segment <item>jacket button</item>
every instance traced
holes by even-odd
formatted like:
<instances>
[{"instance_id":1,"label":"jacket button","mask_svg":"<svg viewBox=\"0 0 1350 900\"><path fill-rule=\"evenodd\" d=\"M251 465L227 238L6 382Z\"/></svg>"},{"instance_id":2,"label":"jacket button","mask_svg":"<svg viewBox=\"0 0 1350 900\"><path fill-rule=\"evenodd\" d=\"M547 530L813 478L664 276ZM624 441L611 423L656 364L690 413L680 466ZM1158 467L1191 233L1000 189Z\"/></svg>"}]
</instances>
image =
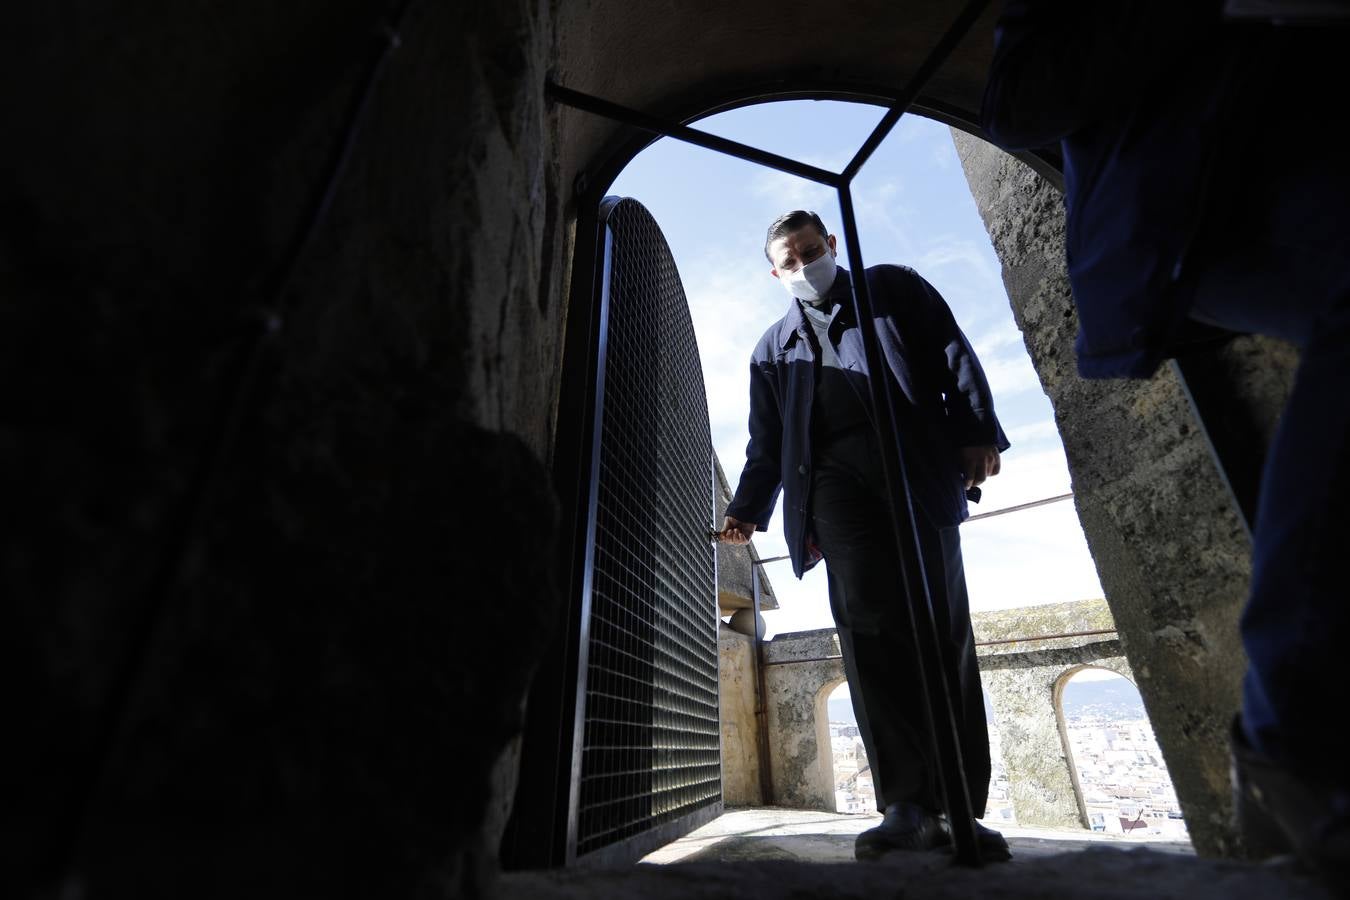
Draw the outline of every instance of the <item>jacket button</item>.
<instances>
[{"instance_id":1,"label":"jacket button","mask_svg":"<svg viewBox=\"0 0 1350 900\"><path fill-rule=\"evenodd\" d=\"M805 476L808 471L806 466L804 464L799 465L798 470L799 474Z\"/></svg>"}]
</instances>

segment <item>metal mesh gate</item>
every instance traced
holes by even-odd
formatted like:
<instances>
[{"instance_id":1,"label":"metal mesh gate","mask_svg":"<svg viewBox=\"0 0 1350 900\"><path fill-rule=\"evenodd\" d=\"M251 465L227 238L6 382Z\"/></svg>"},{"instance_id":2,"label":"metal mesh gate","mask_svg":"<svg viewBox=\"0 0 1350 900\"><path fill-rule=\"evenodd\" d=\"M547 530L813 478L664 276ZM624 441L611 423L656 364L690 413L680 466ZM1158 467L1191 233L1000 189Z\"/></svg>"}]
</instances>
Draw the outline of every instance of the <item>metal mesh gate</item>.
<instances>
[{"instance_id":1,"label":"metal mesh gate","mask_svg":"<svg viewBox=\"0 0 1350 900\"><path fill-rule=\"evenodd\" d=\"M708 537L715 513L713 461L706 398L687 301L667 244L651 214L636 201L610 199L602 210L604 256L598 408L585 591L588 600L579 675L584 685L584 720L571 823L576 858L632 859L721 811L716 584L716 555Z\"/></svg>"}]
</instances>

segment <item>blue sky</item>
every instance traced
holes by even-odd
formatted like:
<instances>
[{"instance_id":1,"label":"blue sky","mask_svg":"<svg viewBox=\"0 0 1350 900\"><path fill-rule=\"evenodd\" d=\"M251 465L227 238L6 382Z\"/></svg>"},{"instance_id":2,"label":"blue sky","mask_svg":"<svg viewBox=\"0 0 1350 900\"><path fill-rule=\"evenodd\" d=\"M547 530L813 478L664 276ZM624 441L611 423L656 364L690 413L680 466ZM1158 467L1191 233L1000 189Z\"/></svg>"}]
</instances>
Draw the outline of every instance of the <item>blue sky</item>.
<instances>
[{"instance_id":1,"label":"blue sky","mask_svg":"<svg viewBox=\"0 0 1350 900\"><path fill-rule=\"evenodd\" d=\"M853 187L866 263L897 262L913 267L941 292L976 349L994 391L996 409L1014 447L1004 456L1002 474L985 483L983 501L972 511L983 512L1066 492L1072 488L1051 411L1012 318L996 258L967 187L947 126L907 114L863 170ZM770 273L762 251L765 228L779 214L795 208L815 209L840 240L840 262L846 259L834 190L684 143L662 138L637 157L618 178L609 193L636 198L650 210L666 234L689 300L705 376L714 446L734 486L744 460L748 411L749 355L759 336L785 312L790 299ZM987 610L1103 596L1071 501L964 525L962 535L972 610ZM836 171L843 167L883 113L877 107L831 101L791 101L747 107L704 119L696 127ZM782 608L766 614L771 633L831 627L823 565L798 582L786 563L765 566ZM778 512L768 530L754 540L762 557L786 553Z\"/></svg>"}]
</instances>

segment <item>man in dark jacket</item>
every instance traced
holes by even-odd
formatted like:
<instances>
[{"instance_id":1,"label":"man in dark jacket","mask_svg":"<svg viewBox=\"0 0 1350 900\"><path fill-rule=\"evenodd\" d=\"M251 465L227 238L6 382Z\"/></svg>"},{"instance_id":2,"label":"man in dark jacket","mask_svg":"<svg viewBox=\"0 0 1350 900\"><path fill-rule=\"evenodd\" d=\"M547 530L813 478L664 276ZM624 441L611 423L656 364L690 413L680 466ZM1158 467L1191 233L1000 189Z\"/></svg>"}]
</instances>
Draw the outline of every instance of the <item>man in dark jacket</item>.
<instances>
[{"instance_id":1,"label":"man in dark jacket","mask_svg":"<svg viewBox=\"0 0 1350 900\"><path fill-rule=\"evenodd\" d=\"M912 269L891 264L865 271L875 306L875 325L886 363L885 372L869 373L851 299L851 274L835 265L836 241L815 213L797 210L771 224L765 246L774 274L793 298L786 315L763 335L752 355L748 457L724 524L723 539L740 544L767 527L781 490L784 501L784 527L796 576L825 558L831 604L856 717L872 771L883 824L858 836L858 858L873 858L890 849L928 850L947 843L922 696L915 678L913 637L903 596L867 381L872 374L889 380L914 502L924 568L954 687L961 748L973 807L983 813L990 774L988 737L957 529L967 515L965 492L999 471L1000 455L1009 445L995 416L990 389L974 353L938 292ZM1009 857L1002 835L979 826L980 845L987 860Z\"/></svg>"},{"instance_id":2,"label":"man in dark jacket","mask_svg":"<svg viewBox=\"0 0 1350 900\"><path fill-rule=\"evenodd\" d=\"M1350 631L1350 610L1342 565L1347 529L1333 504L1350 486L1350 231L1350 173L1341 144L1315 138L1327 116L1343 106L1345 28L1297 28L1294 23L1345 21L1350 5L1343 2L1165 2L1154 0L1100 4L1058 0L1008 0L1000 18L981 122L993 141L1010 150L1058 144L1064 159L1068 269L1079 314L1078 367L1084 377L1147 377L1174 351L1192 322L1286 338L1301 349L1300 369L1267 457L1254 532L1252 590L1240 624L1248 661L1241 712L1231 734L1239 822L1254 856L1294 851L1344 890L1350 890L1350 774L1341 745L1327 738L1328 710L1343 702L1347 685L1341 643ZM1279 15L1279 28L1257 14Z\"/></svg>"}]
</instances>

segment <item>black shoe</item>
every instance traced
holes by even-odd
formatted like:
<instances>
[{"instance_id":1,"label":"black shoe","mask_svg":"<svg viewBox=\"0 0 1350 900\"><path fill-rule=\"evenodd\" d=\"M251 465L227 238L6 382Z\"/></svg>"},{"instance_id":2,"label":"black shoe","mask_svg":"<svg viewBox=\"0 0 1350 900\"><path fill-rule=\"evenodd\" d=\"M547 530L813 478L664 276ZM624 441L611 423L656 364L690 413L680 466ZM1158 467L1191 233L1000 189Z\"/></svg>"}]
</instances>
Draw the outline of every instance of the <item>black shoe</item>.
<instances>
[{"instance_id":1,"label":"black shoe","mask_svg":"<svg viewBox=\"0 0 1350 900\"><path fill-rule=\"evenodd\" d=\"M1011 860L1012 856L1007 840L1001 833L975 821L974 826L982 862L998 862Z\"/></svg>"},{"instance_id":2,"label":"black shoe","mask_svg":"<svg viewBox=\"0 0 1350 900\"><path fill-rule=\"evenodd\" d=\"M1350 792L1316 783L1279 764L1252 748L1245 737L1239 718L1235 718L1230 732L1231 772L1237 826L1250 858L1260 859L1292 851L1306 865L1340 892L1350 893Z\"/></svg>"},{"instance_id":3,"label":"black shoe","mask_svg":"<svg viewBox=\"0 0 1350 900\"><path fill-rule=\"evenodd\" d=\"M1008 843L1002 834L984 825L977 820L973 823L977 842L980 852L981 862L999 862L1011 860L1012 856ZM950 836L950 827L944 817L943 823Z\"/></svg>"},{"instance_id":4,"label":"black shoe","mask_svg":"<svg viewBox=\"0 0 1350 900\"><path fill-rule=\"evenodd\" d=\"M899 802L887 806L882 824L859 834L855 842L855 857L860 860L874 860L891 851L929 851L946 846L951 842L946 825L939 816L911 803Z\"/></svg>"}]
</instances>

